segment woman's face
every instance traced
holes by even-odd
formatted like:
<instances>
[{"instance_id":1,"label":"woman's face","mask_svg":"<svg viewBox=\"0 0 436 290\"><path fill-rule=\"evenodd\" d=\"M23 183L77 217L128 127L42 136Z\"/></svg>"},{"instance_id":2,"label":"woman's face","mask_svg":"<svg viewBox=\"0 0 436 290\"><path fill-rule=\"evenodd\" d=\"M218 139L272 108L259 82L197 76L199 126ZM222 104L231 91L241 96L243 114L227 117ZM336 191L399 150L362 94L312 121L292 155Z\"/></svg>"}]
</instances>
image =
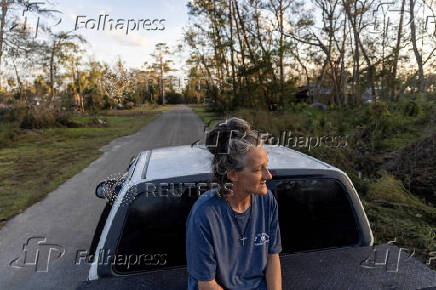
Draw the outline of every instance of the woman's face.
<instances>
[{"instance_id":1,"label":"woman's face","mask_svg":"<svg viewBox=\"0 0 436 290\"><path fill-rule=\"evenodd\" d=\"M268 158L266 150L260 145L252 149L245 157L245 168L241 171L233 171L229 177L233 184L232 190L237 191L241 193L248 194L255 193L253 194L263 195L267 194L266 180L270 180L272 176L268 170Z\"/></svg>"}]
</instances>

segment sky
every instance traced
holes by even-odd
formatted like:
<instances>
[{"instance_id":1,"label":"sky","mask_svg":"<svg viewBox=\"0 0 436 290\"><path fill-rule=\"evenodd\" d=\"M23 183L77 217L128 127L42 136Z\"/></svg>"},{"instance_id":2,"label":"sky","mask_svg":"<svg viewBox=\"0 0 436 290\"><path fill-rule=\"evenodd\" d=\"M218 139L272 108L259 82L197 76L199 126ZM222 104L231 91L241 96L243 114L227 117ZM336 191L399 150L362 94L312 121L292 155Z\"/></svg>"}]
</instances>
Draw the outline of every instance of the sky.
<instances>
[{"instance_id":1,"label":"sky","mask_svg":"<svg viewBox=\"0 0 436 290\"><path fill-rule=\"evenodd\" d=\"M150 55L153 51L156 44L162 42L167 43L170 48L175 48L177 44L182 42L184 28L188 23L188 17L186 4L189 0L127 0L123 1L109 0L33 0L42 8L50 8L62 11L53 19L42 18L55 31L70 31L75 30L87 39L88 43L82 46L86 50L86 54L94 59L113 65L119 57L124 61L127 67L140 69L145 62L151 63L152 59ZM186 74L186 66L184 62L189 57L189 51L185 50L181 55L173 58L177 72L171 74L182 77ZM29 23L35 27L36 19L29 14ZM124 27L115 27L116 21L121 21ZM109 19L113 19L114 27L110 30ZM394 18L399 14L394 11L388 15ZM105 29L103 30L104 15L107 15ZM151 19L146 23L153 25L144 27L145 19ZM130 30L127 29L127 24L130 20ZM96 26L100 19L100 26L98 30ZM147 30L146 28L155 28L159 30ZM149 22L155 20L155 25ZM136 26L133 32L133 26Z\"/></svg>"},{"instance_id":2,"label":"sky","mask_svg":"<svg viewBox=\"0 0 436 290\"><path fill-rule=\"evenodd\" d=\"M127 0L123 1L107 0L44 0L34 2L45 2L40 7L46 8L51 7L62 12L62 14L56 13L56 18L44 20L55 31L68 31L75 30L87 39L88 43L83 46L87 54L98 60L103 61L109 64L114 64L119 56L129 68L141 68L145 61L151 62L150 54L153 52L155 44L162 42L167 43L170 48L174 48L183 39L183 27L187 24L188 18L186 0ZM105 29L103 30L104 15L107 15ZM110 23L109 19L113 19L112 32L110 28ZM178 62L175 58L176 64L181 65L181 58ZM101 23L97 31L99 18ZM130 30L126 29L128 21ZM158 29L153 31L145 29ZM117 22L121 25L116 26Z\"/></svg>"}]
</instances>

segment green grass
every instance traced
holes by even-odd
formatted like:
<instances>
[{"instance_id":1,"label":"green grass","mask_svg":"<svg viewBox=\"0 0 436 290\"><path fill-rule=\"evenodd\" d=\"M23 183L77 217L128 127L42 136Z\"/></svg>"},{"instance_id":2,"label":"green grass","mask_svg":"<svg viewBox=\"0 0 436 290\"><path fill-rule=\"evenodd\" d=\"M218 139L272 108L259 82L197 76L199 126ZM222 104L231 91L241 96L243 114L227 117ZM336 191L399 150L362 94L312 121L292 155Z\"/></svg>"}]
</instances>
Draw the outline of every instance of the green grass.
<instances>
[{"instance_id":1,"label":"green grass","mask_svg":"<svg viewBox=\"0 0 436 290\"><path fill-rule=\"evenodd\" d=\"M102 154L98 149L118 137L133 134L148 123L159 116L163 109L155 110L151 108L141 109L130 111L106 112L102 115L92 116L74 116L74 121L88 127L78 128L51 128L20 132L8 146L0 149L0 202L0 227L6 220L23 211L34 203L41 200L50 192L79 172ZM107 121L107 127L97 126L91 121L96 118Z\"/></svg>"},{"instance_id":2,"label":"green grass","mask_svg":"<svg viewBox=\"0 0 436 290\"><path fill-rule=\"evenodd\" d=\"M220 115L214 112L208 111L207 107L203 105L190 105L194 112L196 112L200 119L207 125L210 121L209 128L213 128L220 120L225 120L226 116L222 115Z\"/></svg>"},{"instance_id":3,"label":"green grass","mask_svg":"<svg viewBox=\"0 0 436 290\"><path fill-rule=\"evenodd\" d=\"M368 193L363 198L366 213L370 221L376 244L384 243L396 239L396 245L410 250L409 254L415 250L416 256L421 262L426 263L431 252L436 250L436 209L428 205L417 197L413 195L405 189L401 181L396 179L391 175L385 172L381 172L381 177L369 185ZM430 267L436 271L436 263L432 263Z\"/></svg>"}]
</instances>

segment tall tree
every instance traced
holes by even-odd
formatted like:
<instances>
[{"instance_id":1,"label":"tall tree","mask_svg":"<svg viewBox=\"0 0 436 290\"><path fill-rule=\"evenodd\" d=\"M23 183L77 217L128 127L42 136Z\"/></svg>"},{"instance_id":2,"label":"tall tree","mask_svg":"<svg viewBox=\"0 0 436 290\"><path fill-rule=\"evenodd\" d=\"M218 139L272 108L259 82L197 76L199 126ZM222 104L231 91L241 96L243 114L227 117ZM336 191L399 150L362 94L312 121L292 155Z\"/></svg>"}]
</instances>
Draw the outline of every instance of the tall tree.
<instances>
[{"instance_id":1,"label":"tall tree","mask_svg":"<svg viewBox=\"0 0 436 290\"><path fill-rule=\"evenodd\" d=\"M392 79L391 85L390 96L391 100L393 100L396 95L397 85L396 76L397 78L398 63L400 50L400 46L403 33L403 26L404 16L405 4L406 0L401 0L400 17L398 29L396 45L393 52L392 74L391 80Z\"/></svg>"},{"instance_id":2,"label":"tall tree","mask_svg":"<svg viewBox=\"0 0 436 290\"><path fill-rule=\"evenodd\" d=\"M284 103L284 97L285 91L284 93L285 74L284 69L285 63L284 65L285 46L284 17L285 12L289 9L292 3L292 0L269 0L269 7L274 13L276 17L277 24L279 33L278 50L279 64L280 91L280 103L283 107Z\"/></svg>"},{"instance_id":3,"label":"tall tree","mask_svg":"<svg viewBox=\"0 0 436 290\"><path fill-rule=\"evenodd\" d=\"M411 40L415 56L416 62L418 66L418 74L419 86L418 91L422 94L425 90L425 81L424 76L423 63L422 56L418 49L417 42L416 32L415 17L415 5L417 0L410 0L409 3L410 24Z\"/></svg>"},{"instance_id":4,"label":"tall tree","mask_svg":"<svg viewBox=\"0 0 436 290\"><path fill-rule=\"evenodd\" d=\"M157 43L155 47L154 51L151 56L153 57L154 61L150 67L159 72L160 78L159 85L159 89L162 100L162 105L166 104L165 97L165 80L167 76L166 73L175 70L170 67L173 62L169 57L170 53L170 49L166 43Z\"/></svg>"},{"instance_id":5,"label":"tall tree","mask_svg":"<svg viewBox=\"0 0 436 290\"><path fill-rule=\"evenodd\" d=\"M81 35L71 32L63 32L65 31L57 32L53 32L50 30L48 30L50 39L42 45L42 53L44 56L44 66L48 69L50 89L50 102L53 103L55 96L55 82L58 76L57 74L59 71L59 66L67 61L69 56L71 52L78 49L78 43L85 43L86 41Z\"/></svg>"}]
</instances>

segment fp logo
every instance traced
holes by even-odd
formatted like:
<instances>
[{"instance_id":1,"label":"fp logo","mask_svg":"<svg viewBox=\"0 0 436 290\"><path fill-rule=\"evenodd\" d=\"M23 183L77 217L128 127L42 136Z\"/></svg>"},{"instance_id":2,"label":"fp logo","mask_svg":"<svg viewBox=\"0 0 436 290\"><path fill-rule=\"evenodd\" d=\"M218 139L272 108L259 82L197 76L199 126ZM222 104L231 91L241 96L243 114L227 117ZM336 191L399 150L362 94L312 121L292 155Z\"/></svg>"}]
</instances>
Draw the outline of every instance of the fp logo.
<instances>
[{"instance_id":1,"label":"fp logo","mask_svg":"<svg viewBox=\"0 0 436 290\"><path fill-rule=\"evenodd\" d=\"M27 241L23 246L23 251L22 255L12 260L9 264L10 267L20 269L26 267L34 267L36 272L48 272L49 263L53 260L61 258L65 254L65 249L61 246L54 244L46 244L46 237L30 237Z\"/></svg>"},{"instance_id":2,"label":"fp logo","mask_svg":"<svg viewBox=\"0 0 436 290\"><path fill-rule=\"evenodd\" d=\"M404 248L396 248L398 249L386 247L383 245L379 247L372 247L373 252L370 256L360 263L361 267L370 269L377 268L385 268L387 272L398 272L400 263L401 255L402 251L407 253L408 249ZM386 244L392 244L396 242L396 237L393 241L390 241ZM413 252L407 257L412 257L415 253L414 249Z\"/></svg>"}]
</instances>

